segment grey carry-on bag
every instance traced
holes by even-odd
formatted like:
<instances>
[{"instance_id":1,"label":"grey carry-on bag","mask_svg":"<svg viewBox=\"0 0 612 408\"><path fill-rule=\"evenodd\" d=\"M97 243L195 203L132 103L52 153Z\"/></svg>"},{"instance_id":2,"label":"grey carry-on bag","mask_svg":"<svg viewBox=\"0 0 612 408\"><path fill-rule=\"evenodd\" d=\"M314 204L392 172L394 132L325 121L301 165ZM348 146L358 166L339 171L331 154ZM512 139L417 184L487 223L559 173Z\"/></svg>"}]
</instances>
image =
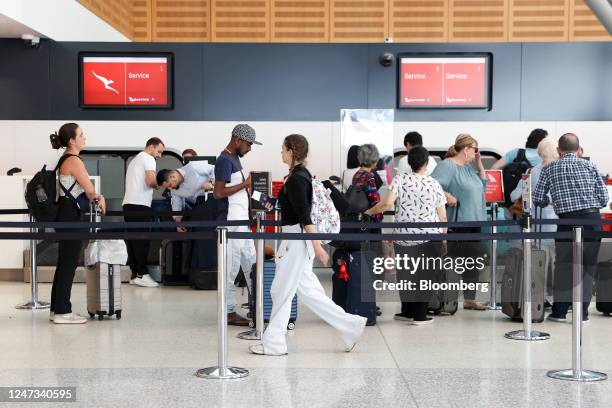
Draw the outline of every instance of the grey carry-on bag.
<instances>
[{"instance_id":1,"label":"grey carry-on bag","mask_svg":"<svg viewBox=\"0 0 612 408\"><path fill-rule=\"evenodd\" d=\"M103 320L105 316L111 317L115 315L117 319L121 319L122 309L121 282L121 265L125 265L127 261L127 249L123 240L91 240L85 250L86 279L87 295L87 309L90 317L98 316L98 320ZM90 210L90 221L92 223L97 212L97 206L95 203Z\"/></svg>"},{"instance_id":2,"label":"grey carry-on bag","mask_svg":"<svg viewBox=\"0 0 612 408\"><path fill-rule=\"evenodd\" d=\"M505 267L502 280L502 312L515 321L522 321L523 315L522 307L523 303L523 250L519 248L510 248L505 257ZM532 309L532 322L542 322L544 318L545 286L545 273L546 255L545 251L538 249L532 249L532 253L531 257L532 261L531 273L532 279L531 291L532 295L531 303Z\"/></svg>"}]
</instances>

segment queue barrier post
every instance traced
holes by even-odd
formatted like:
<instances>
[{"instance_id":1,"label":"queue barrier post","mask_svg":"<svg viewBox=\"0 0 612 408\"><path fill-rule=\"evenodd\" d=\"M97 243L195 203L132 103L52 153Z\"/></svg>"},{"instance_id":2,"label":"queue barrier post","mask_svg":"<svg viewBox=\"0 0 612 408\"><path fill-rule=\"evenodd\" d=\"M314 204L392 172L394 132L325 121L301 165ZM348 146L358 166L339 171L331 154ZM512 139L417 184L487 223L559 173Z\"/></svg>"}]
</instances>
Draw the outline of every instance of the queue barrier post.
<instances>
[{"instance_id":1,"label":"queue barrier post","mask_svg":"<svg viewBox=\"0 0 612 408\"><path fill-rule=\"evenodd\" d=\"M45 301L38 300L38 288L37 265L37 256L36 245L37 243L35 239L30 239L30 260L31 294L31 300L29 301L15 306L16 309L29 310L35 310L50 309L50 303ZM37 228L31 227L30 232L37 232ZM30 214L30 223L34 222L34 218Z\"/></svg>"},{"instance_id":2,"label":"queue barrier post","mask_svg":"<svg viewBox=\"0 0 612 408\"><path fill-rule=\"evenodd\" d=\"M255 287L250 289L255 291L256 300L255 301L255 319L251 320L250 324L253 329L238 334L237 337L244 340L260 340L264 329L263 302L263 283L264 279L263 274L264 252L264 240L259 238L256 242L256 272ZM256 213L257 232L264 233L265 231L264 227L261 222L265 219L265 212L261 211Z\"/></svg>"},{"instance_id":3,"label":"queue barrier post","mask_svg":"<svg viewBox=\"0 0 612 408\"><path fill-rule=\"evenodd\" d=\"M218 260L217 293L217 314L218 350L218 365L197 370L196 375L197 377L209 379L237 379L246 377L250 374L247 369L227 366L227 307L226 303L227 267L227 227L219 227L218 232L217 252Z\"/></svg>"},{"instance_id":4,"label":"queue barrier post","mask_svg":"<svg viewBox=\"0 0 612 408\"><path fill-rule=\"evenodd\" d=\"M599 372L582 369L582 326L583 308L582 304L583 282L583 254L582 227L578 227L573 230L574 234L573 245L573 282L572 311L572 369L567 369L548 371L547 376L555 379L582 382L587 382L607 380L607 374Z\"/></svg>"},{"instance_id":5,"label":"queue barrier post","mask_svg":"<svg viewBox=\"0 0 612 408\"><path fill-rule=\"evenodd\" d=\"M523 330L509 332L505 334L506 338L514 340L533 341L546 340L550 339L550 334L543 332L532 330L532 303L531 301L532 295L531 291L532 287L532 273L531 269L532 263L531 259L532 251L532 240L529 238L523 238L523 303L522 307L523 323ZM527 214L524 221L523 232L529 234L531 227L531 216Z\"/></svg>"},{"instance_id":6,"label":"queue barrier post","mask_svg":"<svg viewBox=\"0 0 612 408\"><path fill-rule=\"evenodd\" d=\"M487 310L501 310L501 306L497 302L497 241L494 237L491 241L490 268L491 266L490 286L491 290L490 295L490 302ZM494 202L491 205L491 219L493 223L491 229L492 234L497 234L497 228L495 222L497 219L498 204Z\"/></svg>"}]
</instances>

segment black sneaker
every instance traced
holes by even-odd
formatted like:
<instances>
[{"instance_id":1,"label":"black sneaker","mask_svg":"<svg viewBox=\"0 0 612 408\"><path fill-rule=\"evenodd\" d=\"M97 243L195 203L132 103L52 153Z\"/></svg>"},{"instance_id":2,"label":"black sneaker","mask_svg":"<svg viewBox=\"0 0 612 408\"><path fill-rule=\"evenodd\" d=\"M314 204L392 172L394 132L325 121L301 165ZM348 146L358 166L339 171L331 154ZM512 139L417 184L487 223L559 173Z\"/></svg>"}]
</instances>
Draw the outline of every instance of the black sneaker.
<instances>
[{"instance_id":1,"label":"black sneaker","mask_svg":"<svg viewBox=\"0 0 612 408\"><path fill-rule=\"evenodd\" d=\"M412 321L413 319L413 318L401 313L396 313L398 314L394 314L394 320L403 321Z\"/></svg>"}]
</instances>

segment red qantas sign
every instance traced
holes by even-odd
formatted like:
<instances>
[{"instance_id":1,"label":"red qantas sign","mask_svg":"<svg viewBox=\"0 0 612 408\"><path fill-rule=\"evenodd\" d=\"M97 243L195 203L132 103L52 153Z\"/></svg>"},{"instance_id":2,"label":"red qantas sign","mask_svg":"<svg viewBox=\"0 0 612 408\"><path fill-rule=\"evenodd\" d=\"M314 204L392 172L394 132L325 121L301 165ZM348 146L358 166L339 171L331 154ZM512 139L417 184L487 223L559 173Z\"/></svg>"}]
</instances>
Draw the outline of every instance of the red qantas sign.
<instances>
[{"instance_id":1,"label":"red qantas sign","mask_svg":"<svg viewBox=\"0 0 612 408\"><path fill-rule=\"evenodd\" d=\"M83 57L82 73L83 77L83 105L88 106L102 105L137 106L163 106L168 105L168 59L164 57Z\"/></svg>"},{"instance_id":2,"label":"red qantas sign","mask_svg":"<svg viewBox=\"0 0 612 408\"><path fill-rule=\"evenodd\" d=\"M401 68L400 73L400 100L399 107L487 107L487 63L485 57L435 58L409 57L400 59Z\"/></svg>"}]
</instances>

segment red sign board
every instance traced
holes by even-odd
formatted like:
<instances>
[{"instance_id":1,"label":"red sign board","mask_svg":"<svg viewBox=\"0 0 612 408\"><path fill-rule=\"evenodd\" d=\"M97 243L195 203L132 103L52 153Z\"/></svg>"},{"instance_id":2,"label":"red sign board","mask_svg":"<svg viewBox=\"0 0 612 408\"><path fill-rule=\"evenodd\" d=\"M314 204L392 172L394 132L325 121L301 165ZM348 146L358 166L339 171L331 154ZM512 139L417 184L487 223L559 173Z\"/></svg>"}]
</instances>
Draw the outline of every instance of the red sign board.
<instances>
[{"instance_id":1,"label":"red sign board","mask_svg":"<svg viewBox=\"0 0 612 408\"><path fill-rule=\"evenodd\" d=\"M152 57L146 56L82 56L81 61L81 106L86 107L171 107L169 87L170 77L168 70L170 70L169 57L163 56Z\"/></svg>"},{"instance_id":2,"label":"red sign board","mask_svg":"<svg viewBox=\"0 0 612 408\"><path fill-rule=\"evenodd\" d=\"M416 56L404 57L400 55L399 72L399 108L490 108L489 103L489 55L473 56L433 57Z\"/></svg>"},{"instance_id":3,"label":"red sign board","mask_svg":"<svg viewBox=\"0 0 612 408\"><path fill-rule=\"evenodd\" d=\"M277 198L278 198L278 194L281 188L283 187L284 183L283 181L272 181L272 197Z\"/></svg>"},{"instance_id":4,"label":"red sign board","mask_svg":"<svg viewBox=\"0 0 612 408\"><path fill-rule=\"evenodd\" d=\"M503 202L504 200L503 179L502 174L502 170L485 170L487 181L487 185L485 193L485 201L489 203L498 202Z\"/></svg>"}]
</instances>

